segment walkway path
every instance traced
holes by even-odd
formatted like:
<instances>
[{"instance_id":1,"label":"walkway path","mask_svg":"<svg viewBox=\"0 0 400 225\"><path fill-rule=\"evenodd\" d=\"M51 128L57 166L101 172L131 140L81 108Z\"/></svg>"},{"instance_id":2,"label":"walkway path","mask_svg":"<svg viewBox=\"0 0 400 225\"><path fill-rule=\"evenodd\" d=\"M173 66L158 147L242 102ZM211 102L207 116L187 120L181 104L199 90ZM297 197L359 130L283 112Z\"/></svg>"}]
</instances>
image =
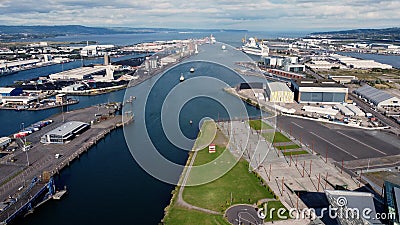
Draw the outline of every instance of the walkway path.
<instances>
[{"instance_id":1,"label":"walkway path","mask_svg":"<svg viewBox=\"0 0 400 225\"><path fill-rule=\"evenodd\" d=\"M211 210L195 206L184 201L183 197L183 193L185 186L190 174L190 172L194 162L197 155L197 151L195 151L192 157L188 167L187 168L185 172L184 170L184 176L178 193L177 204L178 204L184 207L192 210L196 210L207 213L212 214L221 214L221 213Z\"/></svg>"}]
</instances>

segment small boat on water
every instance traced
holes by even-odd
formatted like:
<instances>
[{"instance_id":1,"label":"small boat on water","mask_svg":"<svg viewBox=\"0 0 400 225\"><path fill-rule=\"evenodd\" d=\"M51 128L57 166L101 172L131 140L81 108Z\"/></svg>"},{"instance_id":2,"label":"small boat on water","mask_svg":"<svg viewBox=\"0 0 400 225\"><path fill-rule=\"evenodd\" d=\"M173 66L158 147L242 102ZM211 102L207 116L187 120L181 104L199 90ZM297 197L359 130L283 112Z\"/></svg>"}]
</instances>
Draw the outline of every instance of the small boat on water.
<instances>
[{"instance_id":1,"label":"small boat on water","mask_svg":"<svg viewBox=\"0 0 400 225\"><path fill-rule=\"evenodd\" d=\"M190 73L194 73L195 72L195 68L193 67L190 68Z\"/></svg>"},{"instance_id":2,"label":"small boat on water","mask_svg":"<svg viewBox=\"0 0 400 225\"><path fill-rule=\"evenodd\" d=\"M180 82L184 81L185 79L183 75L183 73L181 73L180 80Z\"/></svg>"}]
</instances>

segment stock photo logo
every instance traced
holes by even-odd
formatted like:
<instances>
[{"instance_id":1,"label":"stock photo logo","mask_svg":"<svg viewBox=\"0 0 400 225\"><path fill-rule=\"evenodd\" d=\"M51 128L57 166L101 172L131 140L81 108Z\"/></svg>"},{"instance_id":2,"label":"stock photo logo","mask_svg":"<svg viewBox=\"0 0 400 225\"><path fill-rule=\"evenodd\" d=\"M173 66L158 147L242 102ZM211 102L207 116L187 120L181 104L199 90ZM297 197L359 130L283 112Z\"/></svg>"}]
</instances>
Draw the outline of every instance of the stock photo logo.
<instances>
[{"instance_id":1,"label":"stock photo logo","mask_svg":"<svg viewBox=\"0 0 400 225\"><path fill-rule=\"evenodd\" d=\"M240 51L236 51L232 46L218 43L200 45L198 52L186 57L186 51L191 48L191 43L178 49L172 49L158 53L147 58L146 69L140 70L136 73L162 72L151 79L151 85L133 90L128 88L125 93L125 101L136 99L130 104L126 104L123 111L123 117L135 116L132 125L124 126L124 133L126 142L133 157L143 170L158 180L171 184L189 186L201 185L215 180L222 176L235 166L242 156L248 157L250 164L249 171L259 167L269 151L256 149L260 140L255 140L250 137L252 132L247 121L251 118L266 118L268 114L226 92L226 89L234 87L242 83L260 82L266 83L264 76L253 77L243 76L237 72L238 62L252 62L252 59ZM227 140L227 146L214 160L194 165L190 161L200 151L214 145L214 141L218 138L217 131L222 132ZM177 63L164 69L162 63L165 58L170 59L175 57ZM247 124L247 130L236 126L230 121L238 121ZM187 162L181 159L186 159L189 152L191 153ZM151 69L153 63L153 68L160 67L162 69ZM186 176L179 176L185 171ZM217 152L221 150L217 145Z\"/></svg>"}]
</instances>

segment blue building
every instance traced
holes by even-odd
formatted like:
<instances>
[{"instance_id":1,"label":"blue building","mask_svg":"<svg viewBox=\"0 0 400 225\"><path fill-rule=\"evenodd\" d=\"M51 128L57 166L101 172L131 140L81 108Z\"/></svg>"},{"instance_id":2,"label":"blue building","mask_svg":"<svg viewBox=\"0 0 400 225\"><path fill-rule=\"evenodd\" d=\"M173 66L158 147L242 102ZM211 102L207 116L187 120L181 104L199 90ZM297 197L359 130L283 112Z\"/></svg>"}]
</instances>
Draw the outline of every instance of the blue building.
<instances>
[{"instance_id":1,"label":"blue building","mask_svg":"<svg viewBox=\"0 0 400 225\"><path fill-rule=\"evenodd\" d=\"M295 100L300 103L318 103L335 104L345 102L347 101L348 93L348 88L340 84L339 84L332 80L324 80L302 79L297 80L291 80L291 86L294 93Z\"/></svg>"}]
</instances>

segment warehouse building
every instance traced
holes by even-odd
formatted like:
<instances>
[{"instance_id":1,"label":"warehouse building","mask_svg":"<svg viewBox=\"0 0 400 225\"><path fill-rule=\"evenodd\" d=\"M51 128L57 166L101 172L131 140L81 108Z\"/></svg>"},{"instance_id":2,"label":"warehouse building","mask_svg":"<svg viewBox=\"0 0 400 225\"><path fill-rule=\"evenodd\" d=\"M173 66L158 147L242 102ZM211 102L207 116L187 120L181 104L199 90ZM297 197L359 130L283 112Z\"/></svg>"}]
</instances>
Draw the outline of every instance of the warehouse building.
<instances>
[{"instance_id":1,"label":"warehouse building","mask_svg":"<svg viewBox=\"0 0 400 225\"><path fill-rule=\"evenodd\" d=\"M69 140L73 139L76 135L81 133L87 129L89 128L89 124L82 122L76 121L72 121L66 123L55 129L47 133L41 137L41 143L56 143L60 144L64 143Z\"/></svg>"},{"instance_id":2,"label":"warehouse building","mask_svg":"<svg viewBox=\"0 0 400 225\"><path fill-rule=\"evenodd\" d=\"M25 105L31 103L35 101L37 101L38 97L36 96L4 96L0 97L0 102L3 104L10 104L21 105Z\"/></svg>"},{"instance_id":3,"label":"warehouse building","mask_svg":"<svg viewBox=\"0 0 400 225\"><path fill-rule=\"evenodd\" d=\"M297 102L302 103L319 103L334 104L346 102L348 97L348 88L330 79L322 80L304 79L299 80L291 80L291 87L294 93L294 98Z\"/></svg>"},{"instance_id":4,"label":"warehouse building","mask_svg":"<svg viewBox=\"0 0 400 225\"><path fill-rule=\"evenodd\" d=\"M257 82L252 82L250 83L240 83L237 87L237 91L249 89L266 89L266 85L265 83Z\"/></svg>"},{"instance_id":5,"label":"warehouse building","mask_svg":"<svg viewBox=\"0 0 400 225\"><path fill-rule=\"evenodd\" d=\"M355 105L351 104L349 104L345 106L350 110L357 116L365 117L363 116L365 116L365 113L359 108Z\"/></svg>"},{"instance_id":6,"label":"warehouse building","mask_svg":"<svg viewBox=\"0 0 400 225\"><path fill-rule=\"evenodd\" d=\"M105 71L107 67L79 67L81 68L77 68L57 73L49 75L49 78L53 80L82 80L90 78L93 75L99 74Z\"/></svg>"},{"instance_id":7,"label":"warehouse building","mask_svg":"<svg viewBox=\"0 0 400 225\"><path fill-rule=\"evenodd\" d=\"M325 195L332 209L335 209L337 223L341 225L359 224L368 225L383 225L379 219L379 217L375 206L374 195L368 192L343 191L339 190L326 190ZM363 212L368 212L368 216L362 216Z\"/></svg>"},{"instance_id":8,"label":"warehouse building","mask_svg":"<svg viewBox=\"0 0 400 225\"><path fill-rule=\"evenodd\" d=\"M338 104L334 106L344 115L347 116L355 116L355 113L352 111L347 107L341 104Z\"/></svg>"},{"instance_id":9,"label":"warehouse building","mask_svg":"<svg viewBox=\"0 0 400 225\"><path fill-rule=\"evenodd\" d=\"M266 89L266 95L268 98L270 102L288 103L292 103L294 100L294 94L286 84L281 82L269 82Z\"/></svg>"},{"instance_id":10,"label":"warehouse building","mask_svg":"<svg viewBox=\"0 0 400 225\"><path fill-rule=\"evenodd\" d=\"M391 95L388 93L372 87L368 85L365 85L361 87L355 90L354 89L354 93L361 97L366 99L367 101L371 103L377 107L383 108L388 107L400 107L400 99Z\"/></svg>"},{"instance_id":11,"label":"warehouse building","mask_svg":"<svg viewBox=\"0 0 400 225\"><path fill-rule=\"evenodd\" d=\"M351 83L353 81L359 80L356 78L358 77L352 76L337 76L329 75L328 78L333 80L337 82L342 84Z\"/></svg>"},{"instance_id":12,"label":"warehouse building","mask_svg":"<svg viewBox=\"0 0 400 225\"><path fill-rule=\"evenodd\" d=\"M298 73L299 72L304 72L305 70L305 65L297 64L285 64L284 69L285 71L290 72Z\"/></svg>"},{"instance_id":13,"label":"warehouse building","mask_svg":"<svg viewBox=\"0 0 400 225\"><path fill-rule=\"evenodd\" d=\"M0 149L3 149L8 146L11 142L11 138L7 137L1 137L0 140Z\"/></svg>"}]
</instances>

